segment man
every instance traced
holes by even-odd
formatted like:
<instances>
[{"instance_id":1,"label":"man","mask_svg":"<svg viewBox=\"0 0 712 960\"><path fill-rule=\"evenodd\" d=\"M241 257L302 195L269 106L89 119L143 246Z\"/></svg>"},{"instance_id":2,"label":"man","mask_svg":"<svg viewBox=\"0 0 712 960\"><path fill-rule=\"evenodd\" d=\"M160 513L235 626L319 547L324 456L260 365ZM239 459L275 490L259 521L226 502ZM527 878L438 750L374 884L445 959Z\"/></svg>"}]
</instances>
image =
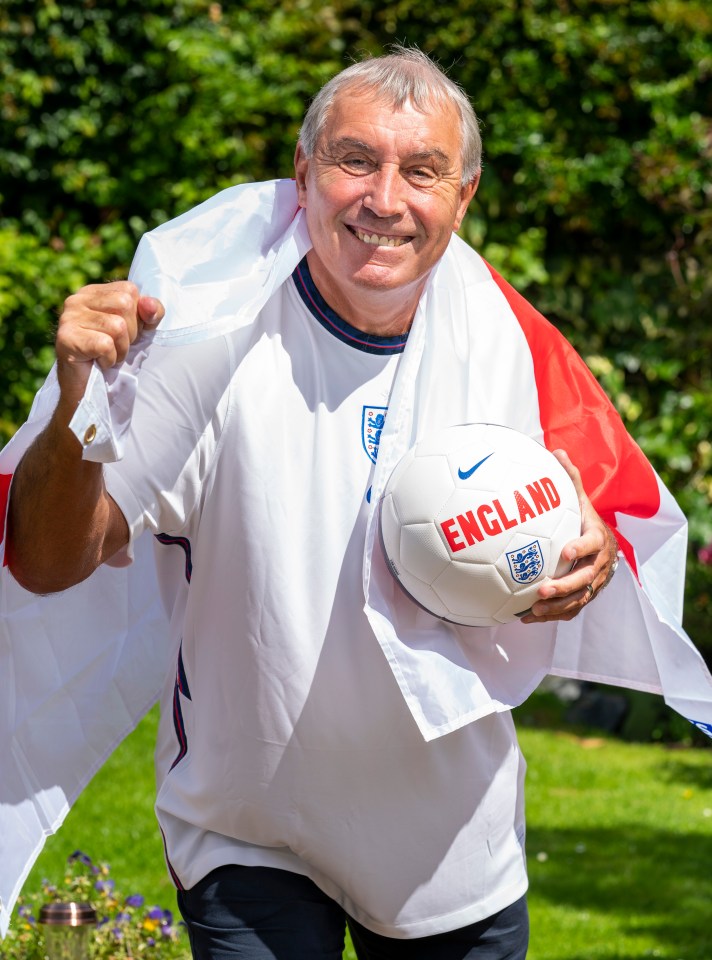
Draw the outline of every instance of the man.
<instances>
[{"instance_id":1,"label":"man","mask_svg":"<svg viewBox=\"0 0 712 960\"><path fill-rule=\"evenodd\" d=\"M196 959L341 957L346 922L360 958L524 958L527 949L522 763L510 714L500 706L452 719L448 697L432 697L446 719L424 736L432 656L420 678L407 679L371 611L368 582L378 583L370 495L378 493L379 460L365 454L356 425L366 409L399 410L409 356L403 352L411 327L426 330L425 356L449 348L446 311L433 317L451 242L480 181L480 144L475 115L463 94L420 52L404 50L347 68L319 93L306 117L295 157L297 202L305 212L311 248L248 324L181 349L160 346L157 338L140 370L139 392L122 462L104 467L81 457L97 433L70 430L94 367L119 370L137 340L164 319L164 303L128 282L85 287L66 301L57 336L58 404L14 475L10 508L10 566L19 583L37 593L61 591L87 578L102 564L130 562L140 533L156 534L156 562L177 656L164 693L158 746L158 817ZM577 470L561 455L581 494L583 534L566 548L573 572L540 588L541 598L514 628L511 651L491 668L485 661L509 643L505 634L458 632L418 613L402 596L383 600L394 636L425 629L425 650L456 637L483 675L507 670L528 632L532 646L549 643L549 622L572 620L609 581L616 564L617 543L585 495ZM458 386L430 390L418 416L460 417ZM365 613L361 575L366 540L366 566L374 564L368 581ZM508 381L491 392L507 407ZM418 641L402 657L422 656Z\"/></svg>"}]
</instances>

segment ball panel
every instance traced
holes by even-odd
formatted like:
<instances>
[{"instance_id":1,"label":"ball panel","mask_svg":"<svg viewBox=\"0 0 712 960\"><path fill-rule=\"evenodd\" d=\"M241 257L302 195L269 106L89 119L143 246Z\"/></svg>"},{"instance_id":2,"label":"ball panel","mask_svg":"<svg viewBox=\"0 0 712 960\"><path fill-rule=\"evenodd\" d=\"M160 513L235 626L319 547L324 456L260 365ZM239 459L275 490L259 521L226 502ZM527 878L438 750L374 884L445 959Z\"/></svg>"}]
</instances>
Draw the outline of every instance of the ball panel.
<instances>
[{"instance_id":1,"label":"ball panel","mask_svg":"<svg viewBox=\"0 0 712 960\"><path fill-rule=\"evenodd\" d=\"M420 606L433 615L440 618L448 618L447 608L431 586L416 578L406 571L402 571L398 581L403 590Z\"/></svg>"},{"instance_id":2,"label":"ball panel","mask_svg":"<svg viewBox=\"0 0 712 960\"><path fill-rule=\"evenodd\" d=\"M386 490L392 490L396 510L402 524L430 522L441 507L451 490L451 479L446 457L441 456L414 457L403 472L399 474L394 485L388 485Z\"/></svg>"},{"instance_id":3,"label":"ball panel","mask_svg":"<svg viewBox=\"0 0 712 960\"><path fill-rule=\"evenodd\" d=\"M399 576L400 558L400 537L401 525L391 493L387 493L382 499L380 505L380 524L381 536L385 555L394 575Z\"/></svg>"},{"instance_id":4,"label":"ball panel","mask_svg":"<svg viewBox=\"0 0 712 960\"><path fill-rule=\"evenodd\" d=\"M539 599L538 589L542 582L537 582L514 595L510 596L500 608L493 613L493 621L496 623L506 623L519 619L528 612L533 604Z\"/></svg>"},{"instance_id":5,"label":"ball panel","mask_svg":"<svg viewBox=\"0 0 712 960\"><path fill-rule=\"evenodd\" d=\"M442 455L447 456L462 446L466 439L462 432L462 425L453 425L433 432L419 439L413 448L415 455L425 457Z\"/></svg>"},{"instance_id":6,"label":"ball panel","mask_svg":"<svg viewBox=\"0 0 712 960\"><path fill-rule=\"evenodd\" d=\"M388 480L387 486L387 490L393 491L398 487L401 477L409 470L416 455L416 448L414 447L405 453L395 466Z\"/></svg>"},{"instance_id":7,"label":"ball panel","mask_svg":"<svg viewBox=\"0 0 712 960\"><path fill-rule=\"evenodd\" d=\"M430 584L446 569L450 562L448 554L439 536L435 526L431 521L426 523L402 525L400 540L400 557L403 564L412 575L425 583Z\"/></svg>"},{"instance_id":8,"label":"ball panel","mask_svg":"<svg viewBox=\"0 0 712 960\"><path fill-rule=\"evenodd\" d=\"M483 615L489 615L489 610L501 606L511 594L496 568L490 564L472 564L452 561L447 568L432 584L433 589L448 611L448 618L459 622L472 615L474 611L484 611Z\"/></svg>"}]
</instances>

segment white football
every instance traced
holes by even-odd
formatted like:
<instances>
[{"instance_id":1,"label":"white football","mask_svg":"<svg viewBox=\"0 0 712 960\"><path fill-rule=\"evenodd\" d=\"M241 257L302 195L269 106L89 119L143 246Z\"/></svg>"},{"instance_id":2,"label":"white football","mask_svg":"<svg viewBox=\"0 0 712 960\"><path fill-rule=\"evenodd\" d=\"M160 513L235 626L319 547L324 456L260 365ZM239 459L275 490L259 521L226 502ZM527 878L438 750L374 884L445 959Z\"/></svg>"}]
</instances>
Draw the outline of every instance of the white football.
<instances>
[{"instance_id":1,"label":"white football","mask_svg":"<svg viewBox=\"0 0 712 960\"><path fill-rule=\"evenodd\" d=\"M448 427L418 441L397 464L388 482L381 501L381 531L384 550L391 571L412 599L437 617L469 626L491 626L516 620L530 609L543 582L566 573L571 565L560 556L563 546L581 534L580 506L573 482L553 454L537 441L515 430L494 424L476 423Z\"/></svg>"}]
</instances>

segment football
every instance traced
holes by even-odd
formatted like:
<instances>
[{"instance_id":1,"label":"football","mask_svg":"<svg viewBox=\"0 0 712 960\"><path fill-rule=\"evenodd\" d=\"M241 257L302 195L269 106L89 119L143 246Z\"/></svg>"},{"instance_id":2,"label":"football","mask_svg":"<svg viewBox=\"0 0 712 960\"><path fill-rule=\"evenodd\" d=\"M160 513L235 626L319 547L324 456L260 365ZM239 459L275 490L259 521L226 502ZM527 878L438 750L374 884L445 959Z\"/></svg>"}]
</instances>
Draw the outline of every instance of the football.
<instances>
[{"instance_id":1,"label":"football","mask_svg":"<svg viewBox=\"0 0 712 960\"><path fill-rule=\"evenodd\" d=\"M419 440L398 463L388 481L379 507L382 543L390 570L413 600L439 618L470 626L491 626L516 620L527 612L538 597L537 590L547 579L564 575L571 565L560 556L563 546L580 535L581 519L578 497L572 481L554 455L535 440L515 430L495 424L477 423L447 427Z\"/></svg>"}]
</instances>

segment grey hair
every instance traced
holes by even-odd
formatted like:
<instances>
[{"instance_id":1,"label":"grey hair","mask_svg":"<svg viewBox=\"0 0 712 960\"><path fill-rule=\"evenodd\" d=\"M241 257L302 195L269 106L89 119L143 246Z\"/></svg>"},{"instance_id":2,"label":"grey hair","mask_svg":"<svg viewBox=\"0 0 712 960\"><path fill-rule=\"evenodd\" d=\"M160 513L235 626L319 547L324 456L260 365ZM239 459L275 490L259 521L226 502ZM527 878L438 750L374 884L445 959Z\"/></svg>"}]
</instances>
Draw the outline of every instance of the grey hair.
<instances>
[{"instance_id":1,"label":"grey hair","mask_svg":"<svg viewBox=\"0 0 712 960\"><path fill-rule=\"evenodd\" d=\"M435 105L453 105L459 114L461 130L462 185L469 183L480 172L482 159L482 143L476 114L464 90L447 76L431 58L419 49L394 45L390 54L363 60L343 70L324 85L311 102L301 127L299 140L306 156L312 157L330 109L338 94L348 88L372 88L377 98L386 100L397 110L409 102L418 110L425 111Z\"/></svg>"}]
</instances>

